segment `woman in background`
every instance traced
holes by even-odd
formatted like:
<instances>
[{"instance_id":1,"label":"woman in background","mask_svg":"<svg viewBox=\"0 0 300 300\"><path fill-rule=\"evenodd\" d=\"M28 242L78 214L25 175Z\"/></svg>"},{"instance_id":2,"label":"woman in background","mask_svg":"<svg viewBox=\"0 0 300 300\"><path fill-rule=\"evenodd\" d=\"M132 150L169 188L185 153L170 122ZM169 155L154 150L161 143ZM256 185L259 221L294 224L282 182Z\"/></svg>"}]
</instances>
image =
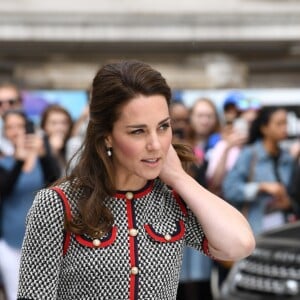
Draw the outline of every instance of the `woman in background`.
<instances>
[{"instance_id":1,"label":"woman in background","mask_svg":"<svg viewBox=\"0 0 300 300\"><path fill-rule=\"evenodd\" d=\"M21 253L21 248L22 242L25 232L25 221L28 210L32 204L35 192L56 180L59 176L59 168L55 160L43 140L39 135L32 132L32 127L27 125L31 124L22 111L18 110L9 110L3 115L4 127L4 135L13 144L14 150L13 155L5 155L0 158L0 187L1 209L0 228L1 228L0 251L0 270L4 283L6 294L8 300L15 300L17 296L17 288L19 264ZM31 127L30 133L26 133L26 128Z\"/></svg>"},{"instance_id":2,"label":"woman in background","mask_svg":"<svg viewBox=\"0 0 300 300\"><path fill-rule=\"evenodd\" d=\"M184 250L183 261L180 277L180 279L177 296L177 300L183 300L187 299L192 300L196 300L201 298L201 300L212 300L210 281L212 263L210 258L204 255L198 251L190 247L186 247ZM172 124L173 138L172 140L173 144L178 142L193 146L193 145L190 139L190 112L183 102L173 101L170 106L170 115ZM206 186L205 177L205 165L198 160L196 165L191 165L189 171L191 176L195 177L202 186Z\"/></svg>"},{"instance_id":3,"label":"woman in background","mask_svg":"<svg viewBox=\"0 0 300 300\"><path fill-rule=\"evenodd\" d=\"M248 145L244 146L233 168L226 174L223 185L223 194L226 200L233 204L245 214L255 234L258 234L268 229L276 227L286 222L286 218L291 207L291 202L287 191L291 177L294 161L290 153L280 147L280 142L287 138L287 114L286 110L280 107L263 107L258 113L257 117L252 123L250 128Z\"/></svg>"},{"instance_id":4,"label":"woman in background","mask_svg":"<svg viewBox=\"0 0 300 300\"><path fill-rule=\"evenodd\" d=\"M53 154L56 158L60 166L61 170L61 174L65 173L67 162L66 149L66 145L71 134L73 123L71 116L67 110L62 107L58 105L51 105L46 108L41 117L41 127L46 135L47 137Z\"/></svg>"},{"instance_id":5,"label":"woman in background","mask_svg":"<svg viewBox=\"0 0 300 300\"><path fill-rule=\"evenodd\" d=\"M210 99L206 98L201 98L196 100L192 107L190 112L191 132L191 139L194 147L194 151L200 162L206 160L206 155L211 148L213 148L216 143L220 138L220 122L217 110L214 104Z\"/></svg>"}]
</instances>

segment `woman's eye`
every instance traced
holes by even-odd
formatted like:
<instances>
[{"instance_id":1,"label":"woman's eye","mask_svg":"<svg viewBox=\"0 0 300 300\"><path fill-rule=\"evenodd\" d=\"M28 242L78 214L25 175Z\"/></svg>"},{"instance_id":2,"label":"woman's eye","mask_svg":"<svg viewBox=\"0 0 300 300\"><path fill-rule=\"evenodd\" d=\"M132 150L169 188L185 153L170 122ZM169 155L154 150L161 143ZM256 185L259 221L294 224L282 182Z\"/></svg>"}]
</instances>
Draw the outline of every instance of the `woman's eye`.
<instances>
[{"instance_id":1,"label":"woman's eye","mask_svg":"<svg viewBox=\"0 0 300 300\"><path fill-rule=\"evenodd\" d=\"M139 135L143 133L145 131L142 129L136 129L138 130L134 130L130 132L131 134L135 135Z\"/></svg>"},{"instance_id":2,"label":"woman's eye","mask_svg":"<svg viewBox=\"0 0 300 300\"><path fill-rule=\"evenodd\" d=\"M162 130L166 130L170 127L170 123L168 122L169 123L165 123L160 126L161 131Z\"/></svg>"}]
</instances>

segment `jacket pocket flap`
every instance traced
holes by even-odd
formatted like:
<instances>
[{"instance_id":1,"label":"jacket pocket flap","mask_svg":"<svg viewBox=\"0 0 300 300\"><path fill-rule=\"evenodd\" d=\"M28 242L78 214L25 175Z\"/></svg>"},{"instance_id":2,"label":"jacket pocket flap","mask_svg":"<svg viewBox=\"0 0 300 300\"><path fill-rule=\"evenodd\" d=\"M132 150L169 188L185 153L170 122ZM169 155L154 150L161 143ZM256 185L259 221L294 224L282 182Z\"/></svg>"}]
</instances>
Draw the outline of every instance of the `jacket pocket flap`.
<instances>
[{"instance_id":1,"label":"jacket pocket flap","mask_svg":"<svg viewBox=\"0 0 300 300\"><path fill-rule=\"evenodd\" d=\"M156 241L164 243L173 242L180 240L184 235L185 233L185 225L183 221L184 220L180 220L176 222L176 230L162 232L157 230L154 225L149 224L145 224L144 227L147 233L150 237Z\"/></svg>"},{"instance_id":2,"label":"jacket pocket flap","mask_svg":"<svg viewBox=\"0 0 300 300\"><path fill-rule=\"evenodd\" d=\"M117 226L113 226L112 230L107 234L101 238L92 238L86 235L76 235L75 238L78 243L84 246L92 248L104 248L112 244L113 244L116 239L117 233Z\"/></svg>"}]
</instances>

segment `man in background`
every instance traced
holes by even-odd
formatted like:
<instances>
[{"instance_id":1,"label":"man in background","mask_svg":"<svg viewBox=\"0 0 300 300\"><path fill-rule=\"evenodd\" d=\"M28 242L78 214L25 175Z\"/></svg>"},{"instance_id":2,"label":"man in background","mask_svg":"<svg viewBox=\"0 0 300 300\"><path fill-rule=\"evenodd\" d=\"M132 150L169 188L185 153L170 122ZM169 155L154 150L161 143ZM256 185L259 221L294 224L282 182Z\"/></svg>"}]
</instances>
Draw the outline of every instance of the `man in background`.
<instances>
[{"instance_id":1,"label":"man in background","mask_svg":"<svg viewBox=\"0 0 300 300\"><path fill-rule=\"evenodd\" d=\"M3 135L3 122L2 117L5 112L12 109L21 109L22 107L22 103L21 94L19 89L18 86L11 82L7 81L3 82L0 82L0 154L3 154L8 155L12 153L12 148L10 144L5 138Z\"/></svg>"}]
</instances>

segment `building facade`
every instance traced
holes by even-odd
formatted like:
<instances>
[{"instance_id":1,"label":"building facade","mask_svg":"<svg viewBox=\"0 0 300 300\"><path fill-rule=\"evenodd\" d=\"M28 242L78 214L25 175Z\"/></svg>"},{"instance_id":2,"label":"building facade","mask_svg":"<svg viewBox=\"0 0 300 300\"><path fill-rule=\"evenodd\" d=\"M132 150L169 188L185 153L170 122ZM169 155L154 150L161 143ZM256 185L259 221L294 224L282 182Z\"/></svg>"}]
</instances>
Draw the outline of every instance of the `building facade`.
<instances>
[{"instance_id":1,"label":"building facade","mask_svg":"<svg viewBox=\"0 0 300 300\"><path fill-rule=\"evenodd\" d=\"M0 77L13 77L29 88L48 88L59 89L63 88L80 89L87 89L95 72L100 65L109 61L124 59L136 59L148 62L161 71L173 88L180 89L273 87L299 87L300 77L300 2L295 0L280 1L276 0L213 0L209 1L197 0L178 1L114 0L59 1L17 0L1 0L0 5Z\"/></svg>"}]
</instances>

